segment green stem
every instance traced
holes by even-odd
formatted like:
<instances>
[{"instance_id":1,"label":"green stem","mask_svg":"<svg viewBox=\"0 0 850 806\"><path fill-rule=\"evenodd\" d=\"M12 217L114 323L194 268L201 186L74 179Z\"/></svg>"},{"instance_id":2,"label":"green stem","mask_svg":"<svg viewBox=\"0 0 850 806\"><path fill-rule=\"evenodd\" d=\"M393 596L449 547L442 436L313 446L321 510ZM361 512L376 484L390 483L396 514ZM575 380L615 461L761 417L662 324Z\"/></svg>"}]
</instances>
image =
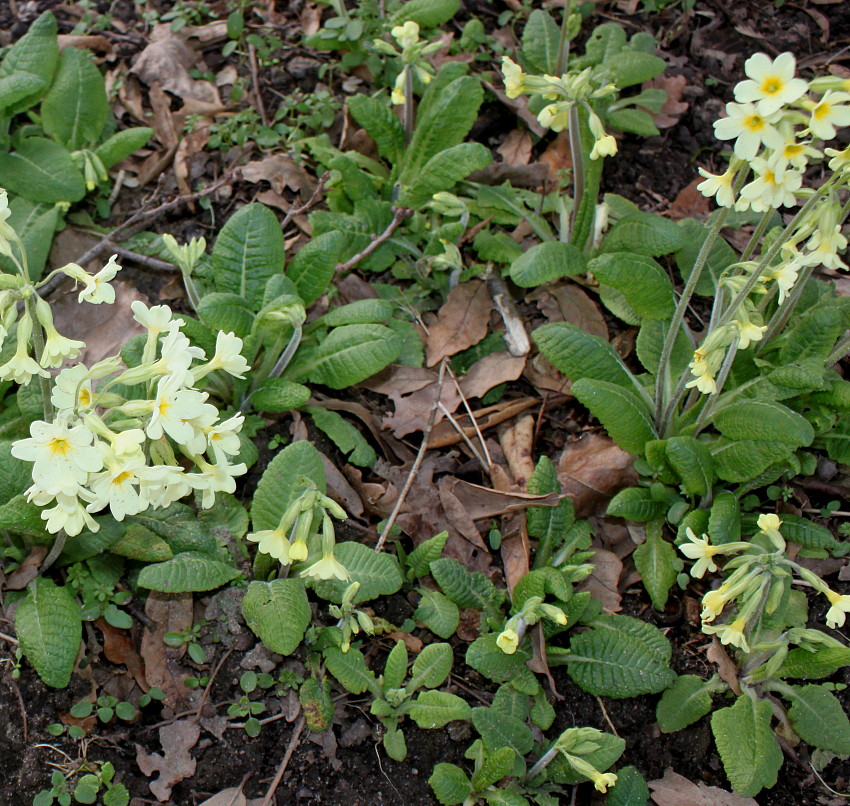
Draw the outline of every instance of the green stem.
<instances>
[{"instance_id":1,"label":"green stem","mask_svg":"<svg viewBox=\"0 0 850 806\"><path fill-rule=\"evenodd\" d=\"M43 331L36 315L35 306L31 294L25 298L26 313L32 320L32 336L35 360L40 366L45 344ZM50 379L39 375L39 384L41 393L44 418L47 422L52 422L54 414L53 405L51 399L51 388Z\"/></svg>"},{"instance_id":2,"label":"green stem","mask_svg":"<svg viewBox=\"0 0 850 806\"><path fill-rule=\"evenodd\" d=\"M749 260L758 244L761 240L775 211L773 208L769 208L763 215L752 235L741 257L741 263Z\"/></svg>"},{"instance_id":3,"label":"green stem","mask_svg":"<svg viewBox=\"0 0 850 806\"><path fill-rule=\"evenodd\" d=\"M714 407L716 401L719 397L730 372L738 349L737 340L733 340L732 344L729 347L716 380L717 393L709 396L698 417L695 425L696 433L700 431Z\"/></svg>"},{"instance_id":4,"label":"green stem","mask_svg":"<svg viewBox=\"0 0 850 806\"><path fill-rule=\"evenodd\" d=\"M826 360L825 365L827 367L831 366L840 360L850 352L850 332L838 342L829 355Z\"/></svg>"},{"instance_id":5,"label":"green stem","mask_svg":"<svg viewBox=\"0 0 850 806\"><path fill-rule=\"evenodd\" d=\"M570 41L567 35L570 16L571 18L573 0L566 0L565 5L560 32L558 48L558 55L555 67L554 74L559 77L566 71L569 61Z\"/></svg>"},{"instance_id":6,"label":"green stem","mask_svg":"<svg viewBox=\"0 0 850 806\"><path fill-rule=\"evenodd\" d=\"M684 321L684 316L715 242L725 222L728 212L728 208L723 208L719 213L701 248L678 302L671 321L669 330L666 334L656 377L655 396L655 420L657 428L661 427L664 398L663 393L667 382L668 366L679 328Z\"/></svg>"},{"instance_id":7,"label":"green stem","mask_svg":"<svg viewBox=\"0 0 850 806\"><path fill-rule=\"evenodd\" d=\"M404 92L404 102L402 114L403 120L403 125L407 140L409 141L413 134L415 122L414 123L413 71L408 66L405 77Z\"/></svg>"},{"instance_id":8,"label":"green stem","mask_svg":"<svg viewBox=\"0 0 850 806\"><path fill-rule=\"evenodd\" d=\"M570 233L574 233L586 187L584 157L581 140L580 121L577 107L573 106L570 110L568 131L573 177L573 206ZM578 248L584 248L581 244Z\"/></svg>"},{"instance_id":9,"label":"green stem","mask_svg":"<svg viewBox=\"0 0 850 806\"><path fill-rule=\"evenodd\" d=\"M188 272L182 272L182 276L190 305L192 306L193 311L197 312L200 304L200 297L193 279Z\"/></svg>"},{"instance_id":10,"label":"green stem","mask_svg":"<svg viewBox=\"0 0 850 806\"><path fill-rule=\"evenodd\" d=\"M768 323L768 327L755 351L758 352L775 336L782 330L788 321L794 309L799 302L805 290L806 285L814 270L814 265L804 267L801 274L798 278L793 289L787 300L777 308Z\"/></svg>"}]
</instances>

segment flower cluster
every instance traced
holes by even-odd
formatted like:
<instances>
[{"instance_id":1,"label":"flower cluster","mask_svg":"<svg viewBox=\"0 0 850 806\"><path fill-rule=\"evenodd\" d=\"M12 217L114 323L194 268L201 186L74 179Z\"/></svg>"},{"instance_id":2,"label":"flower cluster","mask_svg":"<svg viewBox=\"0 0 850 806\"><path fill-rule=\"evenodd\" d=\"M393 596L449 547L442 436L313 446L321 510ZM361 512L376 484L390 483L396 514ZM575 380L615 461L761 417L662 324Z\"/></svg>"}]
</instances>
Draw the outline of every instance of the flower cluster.
<instances>
[{"instance_id":1,"label":"flower cluster","mask_svg":"<svg viewBox=\"0 0 850 806\"><path fill-rule=\"evenodd\" d=\"M56 415L52 421L39 420L31 424L30 437L13 443L12 455L32 463L33 484L27 491L28 500L46 509L41 513L51 534L63 529L71 536L99 527L91 515L108 508L117 521L151 508L165 507L194 491L200 494L202 508L213 507L216 492L234 492L236 477L247 471L244 463L230 464L241 448L239 435L244 419L239 413L222 422L218 410L195 385L210 372L219 369L240 378L249 367L241 354L242 340L232 334L219 333L214 356L204 362L205 354L182 333L183 320L174 318L168 306L148 307L138 300L132 304L134 318L148 330L140 365L123 369L119 357L108 358L88 368L81 363L58 372L50 399ZM126 398L117 389L139 386L148 392L139 398ZM103 282L93 291L106 301L113 290ZM194 471L184 470L185 459ZM43 355L48 353L49 334Z\"/></svg>"},{"instance_id":2,"label":"flower cluster","mask_svg":"<svg viewBox=\"0 0 850 806\"><path fill-rule=\"evenodd\" d=\"M780 531L782 522L776 514L761 514L757 521L760 532L752 542L737 541L712 545L708 536L698 537L690 528L686 529L687 541L678 548L686 557L695 561L690 573L694 578L702 578L705 573L719 570L714 558L720 555L738 555L726 562L723 571L729 574L719 587L706 593L702 600L702 629L704 633L717 635L723 644L735 646L747 653L784 647L783 658L789 641L804 646L832 641L818 630L797 628L787 630L784 636L764 635L761 627L764 616L773 614L787 595L791 578L796 576L827 597L831 605L826 617L827 626L833 628L844 624L846 615L850 610L850 595L842 595L832 591L822 579L811 571L788 559L785 553L786 543ZM715 623L715 619L734 608L734 614L722 623Z\"/></svg>"},{"instance_id":3,"label":"flower cluster","mask_svg":"<svg viewBox=\"0 0 850 806\"><path fill-rule=\"evenodd\" d=\"M334 557L335 533L331 516L344 520L346 514L340 505L319 491L309 479L303 479L302 492L288 506L275 529L263 530L248 534L247 540L258 543L259 551L270 555L286 566L316 557L314 562L302 568L301 576L322 580L335 578L345 582L349 577L348 570Z\"/></svg>"},{"instance_id":4,"label":"flower cluster","mask_svg":"<svg viewBox=\"0 0 850 806\"><path fill-rule=\"evenodd\" d=\"M497 646L506 654L514 654L523 638L528 626L533 626L542 618L546 618L561 626L567 626L567 618L563 611L557 606L545 603L541 596L532 596L525 601L520 612L508 619L503 630L497 638Z\"/></svg>"},{"instance_id":5,"label":"flower cluster","mask_svg":"<svg viewBox=\"0 0 850 806\"><path fill-rule=\"evenodd\" d=\"M564 73L560 77L546 74L539 76L525 73L522 68L507 56L502 56L502 65L506 94L510 99L523 95L547 101L538 114L538 120L543 127L559 132L569 128L570 111L580 105L588 114L588 126L595 139L590 158L594 160L617 153L616 139L605 131L602 121L589 104L590 100L612 96L618 91L612 83L599 84L591 67L579 72Z\"/></svg>"},{"instance_id":6,"label":"flower cluster","mask_svg":"<svg viewBox=\"0 0 850 806\"><path fill-rule=\"evenodd\" d=\"M391 34L401 48L401 52L391 44L381 39L374 40L374 47L381 53L401 60L402 68L396 79L391 95L392 104L401 105L405 103L409 79L416 75L424 85L430 83L434 70L425 57L437 51L444 45L440 42L431 42L421 41L419 37L420 27L415 21L406 21L404 25L392 27Z\"/></svg>"}]
</instances>

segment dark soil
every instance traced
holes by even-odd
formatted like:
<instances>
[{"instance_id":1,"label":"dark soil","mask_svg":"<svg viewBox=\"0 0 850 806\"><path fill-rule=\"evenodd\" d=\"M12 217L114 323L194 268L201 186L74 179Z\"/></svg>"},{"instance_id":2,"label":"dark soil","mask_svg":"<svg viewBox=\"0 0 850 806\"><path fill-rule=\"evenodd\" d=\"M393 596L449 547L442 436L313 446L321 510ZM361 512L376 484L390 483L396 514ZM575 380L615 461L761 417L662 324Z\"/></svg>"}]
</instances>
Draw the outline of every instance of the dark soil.
<instances>
[{"instance_id":1,"label":"dark soil","mask_svg":"<svg viewBox=\"0 0 850 806\"><path fill-rule=\"evenodd\" d=\"M793 51L802 67L821 69L830 63L847 67L850 3L809 2L776 4L760 0L698 0L695 11L686 15L676 4L661 13L626 16L614 3L599 3L593 24L615 18L631 31L645 30L658 36L670 65L667 75L685 75L687 82L683 98L690 105L677 124L651 139L624 138L617 158L607 163L603 191L621 194L647 209L663 209L696 177L696 164L713 166L718 150L712 127L751 53ZM48 786L53 767L70 769L82 758L112 762L137 805L155 802L136 762L137 752L162 752L155 725L174 716L156 704L146 707L140 723L100 725L82 742L52 737L46 729L91 691L93 683L120 691L132 688L125 668L110 664L99 652L100 633L95 628L88 633L89 679L75 676L68 690L47 690L25 663L19 680L13 681L14 645L0 636L0 770L0 806L29 806L38 791ZM304 735L291 758L275 802L332 806L429 806L435 802L426 780L439 760L464 764L463 751L471 739L468 728L422 731L405 724L409 756L403 764L390 760L380 747L380 726L368 712L368 703L351 696L339 698L331 737ZM628 744L620 765L633 764L651 781L671 768L692 780L728 788L706 718L679 734L661 735L654 718L656 697L602 701L579 690L560 668L554 674L562 700L555 703L557 718L550 735L571 726L587 725L618 732ZM205 730L192 753L198 764L195 774L175 786L168 804L192 806L248 777L244 792L249 797L263 797L294 732L292 722L279 718L265 725L259 737L251 739L239 728L225 729L220 739ZM709 677L714 669L698 650L706 641L686 618L686 601L675 601L663 615L652 610L641 591L630 591L624 598L624 612L650 620L666 631L674 646L673 669ZM755 799L765 806L809 806L838 802L811 773L805 748L790 749L778 785ZM0 45L19 38L42 9L56 8L61 33L69 31L78 18L54 2L17 2L17 16L11 2L0 2ZM226 714L228 704L242 696L238 684L251 646L231 653L217 674L202 715L205 719ZM465 646L458 641L453 692L472 701L492 695L462 663ZM194 217L181 213L162 224L180 237L202 232L213 224L209 212L198 209ZM567 409L552 414L562 426L547 425L538 445L556 445L571 437L580 426ZM287 424L280 424L260 433L261 461L244 484L247 497L270 454L266 441ZM824 773L832 788L842 792L850 779L850 762L836 761ZM285 63L269 75L267 89L285 93L297 86L285 68ZM297 14L303 3L276 3L278 12L292 15L281 36L295 42ZM113 13L131 29L140 23L137 4L113 3ZM504 4L467 1L466 6L490 25ZM413 610L400 596L383 616L399 625ZM254 694L265 700L267 717L286 710L287 695ZM565 796L564 802L591 803L596 796L588 784ZM208 675L225 653L223 644L207 643ZM254 187L238 188L228 205L252 195ZM314 73L304 74L300 87L311 92L316 79ZM850 694L838 692L846 711L850 709ZM847 669L834 682L850 683ZM824 40L823 18L829 23L829 40ZM0 632L12 633L12 625L0 625ZM215 210L217 223L228 207ZM130 212L137 200L130 199L125 208Z\"/></svg>"}]
</instances>

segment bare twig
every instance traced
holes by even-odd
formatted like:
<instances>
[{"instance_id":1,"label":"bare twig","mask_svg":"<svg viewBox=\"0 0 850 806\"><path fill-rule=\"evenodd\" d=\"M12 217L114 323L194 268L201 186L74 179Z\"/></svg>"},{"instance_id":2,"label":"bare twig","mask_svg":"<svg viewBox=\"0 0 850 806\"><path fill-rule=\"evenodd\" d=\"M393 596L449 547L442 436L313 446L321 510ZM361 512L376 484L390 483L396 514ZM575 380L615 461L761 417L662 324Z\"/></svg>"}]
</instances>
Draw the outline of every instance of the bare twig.
<instances>
[{"instance_id":1,"label":"bare twig","mask_svg":"<svg viewBox=\"0 0 850 806\"><path fill-rule=\"evenodd\" d=\"M300 215L312 207L316 203L323 193L327 182L330 176L330 172L326 171L320 178L309 200L298 208L292 207L287 212L281 224L281 229L284 229L295 215Z\"/></svg>"},{"instance_id":2,"label":"bare twig","mask_svg":"<svg viewBox=\"0 0 850 806\"><path fill-rule=\"evenodd\" d=\"M253 44L249 44L249 59L256 105L264 127L269 125L268 118L264 104L262 100L261 89L259 79L259 70L256 49Z\"/></svg>"},{"instance_id":3,"label":"bare twig","mask_svg":"<svg viewBox=\"0 0 850 806\"><path fill-rule=\"evenodd\" d=\"M602 699L598 696L596 696L597 701L602 712L604 718L614 735L619 737L619 734L615 726L610 717Z\"/></svg>"},{"instance_id":4,"label":"bare twig","mask_svg":"<svg viewBox=\"0 0 850 806\"><path fill-rule=\"evenodd\" d=\"M1 632L0 633L0 639L17 646L19 645L19 641L14 637Z\"/></svg>"},{"instance_id":5,"label":"bare twig","mask_svg":"<svg viewBox=\"0 0 850 806\"><path fill-rule=\"evenodd\" d=\"M381 551L400 512L427 451L428 440L436 418L436 414L440 403L447 364L445 357L441 363L437 381L435 399L419 450L403 487L375 547L376 553Z\"/></svg>"},{"instance_id":6,"label":"bare twig","mask_svg":"<svg viewBox=\"0 0 850 806\"><path fill-rule=\"evenodd\" d=\"M233 649L229 648L224 654L218 662L213 671L205 688L198 706L195 712L194 721L198 722L201 717L203 708L208 698L212 686L220 670L227 659L232 653Z\"/></svg>"},{"instance_id":7,"label":"bare twig","mask_svg":"<svg viewBox=\"0 0 850 806\"><path fill-rule=\"evenodd\" d=\"M404 220L412 215L413 211L408 208L401 207L397 207L393 209L393 219L384 231L370 242L370 244L343 264L337 265L337 279L344 277L362 260L369 256L381 245L389 239L398 227Z\"/></svg>"},{"instance_id":8,"label":"bare twig","mask_svg":"<svg viewBox=\"0 0 850 806\"><path fill-rule=\"evenodd\" d=\"M303 714L298 720L295 725L291 739L281 762L265 796L259 806L269 806L279 785L288 764L298 744L305 725Z\"/></svg>"},{"instance_id":9,"label":"bare twig","mask_svg":"<svg viewBox=\"0 0 850 806\"><path fill-rule=\"evenodd\" d=\"M9 683L15 694L18 702L22 720L22 738L25 745L28 743L28 720L24 701L19 687L14 679L10 675Z\"/></svg>"},{"instance_id":10,"label":"bare twig","mask_svg":"<svg viewBox=\"0 0 850 806\"><path fill-rule=\"evenodd\" d=\"M178 272L179 268L171 262L165 261L126 249L111 242L107 241L105 245L111 251L118 255L119 258L131 261L144 268L159 272L166 272L171 273Z\"/></svg>"}]
</instances>

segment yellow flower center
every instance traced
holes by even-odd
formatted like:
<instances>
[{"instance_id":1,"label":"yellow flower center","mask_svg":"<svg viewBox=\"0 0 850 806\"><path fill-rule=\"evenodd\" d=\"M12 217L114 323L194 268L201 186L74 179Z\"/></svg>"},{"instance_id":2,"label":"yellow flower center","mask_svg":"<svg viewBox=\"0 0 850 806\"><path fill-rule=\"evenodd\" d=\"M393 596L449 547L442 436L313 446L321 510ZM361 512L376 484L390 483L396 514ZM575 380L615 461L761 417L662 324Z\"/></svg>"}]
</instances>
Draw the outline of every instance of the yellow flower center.
<instances>
[{"instance_id":1,"label":"yellow flower center","mask_svg":"<svg viewBox=\"0 0 850 806\"><path fill-rule=\"evenodd\" d=\"M781 78L774 76L768 76L762 83L761 90L764 94L773 95L781 91L783 84Z\"/></svg>"},{"instance_id":2,"label":"yellow flower center","mask_svg":"<svg viewBox=\"0 0 850 806\"><path fill-rule=\"evenodd\" d=\"M80 406L85 407L89 405L91 401L91 393L86 388L81 388L78 397L78 401Z\"/></svg>"},{"instance_id":3,"label":"yellow flower center","mask_svg":"<svg viewBox=\"0 0 850 806\"><path fill-rule=\"evenodd\" d=\"M158 409L160 416L166 416L168 410L171 406L170 402L164 399L159 403Z\"/></svg>"},{"instance_id":4,"label":"yellow flower center","mask_svg":"<svg viewBox=\"0 0 850 806\"><path fill-rule=\"evenodd\" d=\"M48 443L49 448L54 455L59 455L64 456L71 450L71 446L67 439L61 438L55 438Z\"/></svg>"},{"instance_id":5,"label":"yellow flower center","mask_svg":"<svg viewBox=\"0 0 850 806\"><path fill-rule=\"evenodd\" d=\"M122 485L126 481L131 478L132 478L132 474L126 471L123 471L115 477L112 481L112 485Z\"/></svg>"},{"instance_id":6,"label":"yellow flower center","mask_svg":"<svg viewBox=\"0 0 850 806\"><path fill-rule=\"evenodd\" d=\"M784 148L783 153L786 158L791 158L797 156L803 152L803 146L799 144L787 144Z\"/></svg>"},{"instance_id":7,"label":"yellow flower center","mask_svg":"<svg viewBox=\"0 0 850 806\"><path fill-rule=\"evenodd\" d=\"M764 120L760 115L754 114L744 119L743 124L745 128L752 132L760 132L765 126Z\"/></svg>"},{"instance_id":8,"label":"yellow flower center","mask_svg":"<svg viewBox=\"0 0 850 806\"><path fill-rule=\"evenodd\" d=\"M812 111L813 118L819 121L822 121L830 115L832 106L830 102L826 101L822 101L816 105Z\"/></svg>"}]
</instances>

